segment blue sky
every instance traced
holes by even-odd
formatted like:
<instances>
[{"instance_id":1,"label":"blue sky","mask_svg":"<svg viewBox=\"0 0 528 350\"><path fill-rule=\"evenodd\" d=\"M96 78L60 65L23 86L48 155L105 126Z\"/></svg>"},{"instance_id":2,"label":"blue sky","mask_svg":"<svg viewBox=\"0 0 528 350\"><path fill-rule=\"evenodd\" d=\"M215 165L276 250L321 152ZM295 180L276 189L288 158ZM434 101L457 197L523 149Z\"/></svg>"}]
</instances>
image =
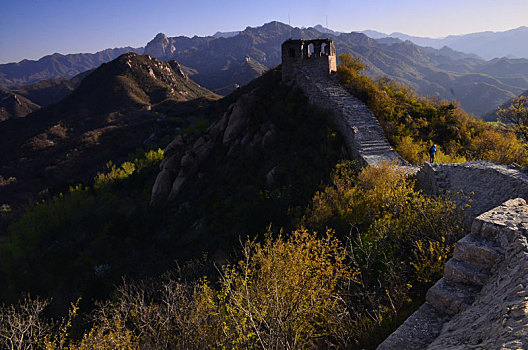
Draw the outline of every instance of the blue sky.
<instances>
[{"instance_id":1,"label":"blue sky","mask_svg":"<svg viewBox=\"0 0 528 350\"><path fill-rule=\"evenodd\" d=\"M196 1L164 0L153 1L77 0L0 0L0 63L12 62L24 59L36 59L55 52L63 53L94 52L107 48L129 46L138 47L143 46L159 32L172 36L212 35L217 31L228 31L241 30L248 26L254 27L275 20L287 23L290 15L291 25L300 27L326 23L326 18L331 29L346 32L369 29L387 33L400 32L412 35L434 37L485 31L502 31L528 25L528 0L393 0L307 0L303 1L271 0L264 1L240 0L200 0Z\"/></svg>"}]
</instances>

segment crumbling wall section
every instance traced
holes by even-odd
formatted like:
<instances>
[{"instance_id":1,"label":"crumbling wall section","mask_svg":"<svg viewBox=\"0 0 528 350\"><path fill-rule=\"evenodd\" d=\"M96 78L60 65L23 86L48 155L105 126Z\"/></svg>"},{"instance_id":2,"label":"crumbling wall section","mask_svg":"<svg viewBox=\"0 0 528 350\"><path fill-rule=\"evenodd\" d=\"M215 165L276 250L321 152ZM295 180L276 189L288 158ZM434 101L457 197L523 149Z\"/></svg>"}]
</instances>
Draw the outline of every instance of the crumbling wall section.
<instances>
[{"instance_id":1,"label":"crumbling wall section","mask_svg":"<svg viewBox=\"0 0 528 350\"><path fill-rule=\"evenodd\" d=\"M507 200L519 197L528 200L528 175L517 168L512 168L485 161L468 162L453 164L426 163L417 174L418 184L424 192L435 195L448 192L461 194L456 197L461 207L465 207L466 226L470 226L475 217L493 208Z\"/></svg>"},{"instance_id":2,"label":"crumbling wall section","mask_svg":"<svg viewBox=\"0 0 528 350\"><path fill-rule=\"evenodd\" d=\"M427 292L426 303L380 345L377 349L410 350L427 349L431 350L480 349L528 349L528 206L523 198L509 200L495 208L480 215L473 221L471 232L457 243L453 257L446 265L443 277Z\"/></svg>"}]
</instances>

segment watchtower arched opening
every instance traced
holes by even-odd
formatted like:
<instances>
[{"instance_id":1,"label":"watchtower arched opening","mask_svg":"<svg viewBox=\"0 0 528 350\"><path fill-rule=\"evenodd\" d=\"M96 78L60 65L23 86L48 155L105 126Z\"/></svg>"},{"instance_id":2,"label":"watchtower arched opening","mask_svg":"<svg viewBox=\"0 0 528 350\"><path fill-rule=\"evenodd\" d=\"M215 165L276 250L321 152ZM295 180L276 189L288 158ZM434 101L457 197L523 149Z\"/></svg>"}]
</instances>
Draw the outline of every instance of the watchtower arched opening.
<instances>
[{"instance_id":1,"label":"watchtower arched opening","mask_svg":"<svg viewBox=\"0 0 528 350\"><path fill-rule=\"evenodd\" d=\"M308 46L308 56L306 57L311 57L314 53L315 47L314 49L314 44L312 43L311 42Z\"/></svg>"},{"instance_id":2,"label":"watchtower arched opening","mask_svg":"<svg viewBox=\"0 0 528 350\"><path fill-rule=\"evenodd\" d=\"M322 55L324 55L329 56L330 54L330 46L326 43L323 42L321 46L321 51Z\"/></svg>"}]
</instances>

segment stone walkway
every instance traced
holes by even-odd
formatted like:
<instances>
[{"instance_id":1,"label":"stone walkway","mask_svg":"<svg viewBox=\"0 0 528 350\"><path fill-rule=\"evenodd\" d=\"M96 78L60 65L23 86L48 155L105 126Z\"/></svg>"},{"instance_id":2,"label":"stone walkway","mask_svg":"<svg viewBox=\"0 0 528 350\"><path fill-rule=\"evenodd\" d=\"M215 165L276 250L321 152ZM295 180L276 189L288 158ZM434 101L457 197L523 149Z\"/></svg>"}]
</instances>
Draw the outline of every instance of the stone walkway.
<instances>
[{"instance_id":1,"label":"stone walkway","mask_svg":"<svg viewBox=\"0 0 528 350\"><path fill-rule=\"evenodd\" d=\"M369 165L374 165L384 162L391 162L397 165L406 165L407 163L389 144L377 119L364 103L350 94L339 84L335 75L329 76L307 67L299 71L296 80L307 96L312 104L322 109L332 112L334 116L334 124L344 139L351 154L357 159Z\"/></svg>"}]
</instances>

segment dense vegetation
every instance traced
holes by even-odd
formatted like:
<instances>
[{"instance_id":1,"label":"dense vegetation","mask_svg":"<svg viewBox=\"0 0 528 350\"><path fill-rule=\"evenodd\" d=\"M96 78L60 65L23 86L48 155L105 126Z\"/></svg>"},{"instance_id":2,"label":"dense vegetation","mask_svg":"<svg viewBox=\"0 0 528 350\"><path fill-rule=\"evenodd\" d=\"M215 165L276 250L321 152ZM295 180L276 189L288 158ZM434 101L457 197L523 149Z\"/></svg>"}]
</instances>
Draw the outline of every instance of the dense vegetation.
<instances>
[{"instance_id":1,"label":"dense vegetation","mask_svg":"<svg viewBox=\"0 0 528 350\"><path fill-rule=\"evenodd\" d=\"M339 229L318 233L311 229L300 228L289 234L268 232L262 239L248 238L244 242L240 259L219 269L220 274L214 282L206 278L196 279L208 261L195 261L158 280L140 283L125 283L120 287L112 300L101 304L91 314L93 325L79 341L68 337L69 330L46 322L42 314L41 300L24 300L17 308L7 307L1 311L22 323L40 319L41 332L31 332L35 342L50 348L145 349L262 348L268 349L347 348L373 347L392 329L396 318L404 316L411 305L421 303L424 291L439 277L453 243L461 234L454 205L448 200L430 198L414 190L411 181L388 166L364 169L358 174L349 162L336 167L331 182L316 194L300 220L311 228L333 226ZM31 320L24 305L34 305ZM12 329L10 335L20 331Z\"/></svg>"},{"instance_id":2,"label":"dense vegetation","mask_svg":"<svg viewBox=\"0 0 528 350\"><path fill-rule=\"evenodd\" d=\"M0 346L10 348L84 349L147 349L262 348L266 349L373 348L423 302L425 291L440 277L455 241L465 233L460 226L460 213L450 198L427 196L415 188L413 180L388 164L360 169L351 161L343 161L342 142L328 125L325 115L312 111L302 93L279 85L280 70L274 70L226 99L234 99L249 91L260 99L248 117L256 130L265 122L272 122L278 131L277 142L262 150L243 146L228 154L219 146L202 172L172 204L150 207L147 202L162 151L144 152L119 166L110 164L89 186L72 187L69 192L31 206L21 218L9 227L9 235L0 241L2 258L0 279L11 288L3 291L2 299L13 301L24 291L29 291L46 299L22 298L18 304L0 308ZM419 97L405 87L386 81L373 81L360 75L362 63L344 55L339 70L341 80L375 112L393 144L411 163L423 163L430 141L440 145L440 160L486 159L526 164L526 150L513 131L501 126L491 126L470 118L452 103ZM69 317L53 322L46 313L66 314L64 305L82 297L70 307ZM270 186L265 175L275 166L283 175ZM184 131L191 140L205 128ZM175 264L173 259L188 260L185 264Z\"/></svg>"},{"instance_id":3,"label":"dense vegetation","mask_svg":"<svg viewBox=\"0 0 528 350\"><path fill-rule=\"evenodd\" d=\"M514 162L523 165L528 164L528 148L510 126L487 123L470 116L461 109L455 101L450 102L436 98L422 97L403 85L386 79L373 80L360 73L366 67L360 60L347 54L339 56L341 64L338 68L339 79L350 92L365 102L377 117L391 143L402 156L413 164L422 164L427 158L427 149L434 143L440 147L436 158L440 162L458 162L468 160L479 160L483 159L508 165Z\"/></svg>"},{"instance_id":4,"label":"dense vegetation","mask_svg":"<svg viewBox=\"0 0 528 350\"><path fill-rule=\"evenodd\" d=\"M18 220L9 226L7 234L0 240L1 270L4 280L1 296L3 300L13 300L23 291L46 297L54 296L59 303L82 295L88 299L106 297L113 288L113 284L130 271L143 274L152 268L144 263L152 259L152 264L157 263L156 258L165 247L156 243L156 237L145 235L159 219L156 212L148 207L148 200L157 165L163 156L161 149L139 153L134 160L117 166L108 163L108 169L97 176L91 186L79 185L71 186L68 192L58 194L50 199L32 204Z\"/></svg>"}]
</instances>

